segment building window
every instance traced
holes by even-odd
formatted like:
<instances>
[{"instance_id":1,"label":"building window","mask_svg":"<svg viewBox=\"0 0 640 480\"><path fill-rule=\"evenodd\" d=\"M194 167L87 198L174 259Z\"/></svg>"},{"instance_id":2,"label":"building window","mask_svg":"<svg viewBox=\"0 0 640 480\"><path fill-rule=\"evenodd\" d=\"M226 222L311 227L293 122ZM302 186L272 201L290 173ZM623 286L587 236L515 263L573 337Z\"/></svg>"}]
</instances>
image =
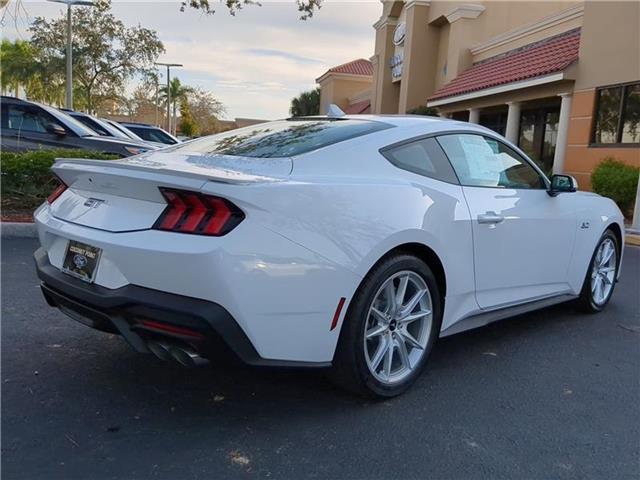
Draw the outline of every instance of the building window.
<instances>
[{"instance_id":1,"label":"building window","mask_svg":"<svg viewBox=\"0 0 640 480\"><path fill-rule=\"evenodd\" d=\"M640 83L626 85L602 88L597 91L596 102L595 125L593 137L593 144L640 144Z\"/></svg>"}]
</instances>

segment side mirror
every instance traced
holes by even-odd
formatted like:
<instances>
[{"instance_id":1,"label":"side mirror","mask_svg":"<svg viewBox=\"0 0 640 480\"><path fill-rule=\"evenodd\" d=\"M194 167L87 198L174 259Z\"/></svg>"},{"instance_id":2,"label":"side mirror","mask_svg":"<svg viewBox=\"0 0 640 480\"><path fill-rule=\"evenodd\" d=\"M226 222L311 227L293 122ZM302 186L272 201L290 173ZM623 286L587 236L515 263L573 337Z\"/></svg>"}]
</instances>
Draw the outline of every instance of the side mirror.
<instances>
[{"instance_id":1,"label":"side mirror","mask_svg":"<svg viewBox=\"0 0 640 480\"><path fill-rule=\"evenodd\" d=\"M60 136L65 136L67 133L65 129L61 126L59 124L53 123L48 123L46 127L47 132L50 133Z\"/></svg>"},{"instance_id":2,"label":"side mirror","mask_svg":"<svg viewBox=\"0 0 640 480\"><path fill-rule=\"evenodd\" d=\"M576 192L578 188L577 180L573 177L568 175L564 175L554 174L551 178L551 184L548 193L551 196L555 196L561 193L569 193Z\"/></svg>"}]
</instances>

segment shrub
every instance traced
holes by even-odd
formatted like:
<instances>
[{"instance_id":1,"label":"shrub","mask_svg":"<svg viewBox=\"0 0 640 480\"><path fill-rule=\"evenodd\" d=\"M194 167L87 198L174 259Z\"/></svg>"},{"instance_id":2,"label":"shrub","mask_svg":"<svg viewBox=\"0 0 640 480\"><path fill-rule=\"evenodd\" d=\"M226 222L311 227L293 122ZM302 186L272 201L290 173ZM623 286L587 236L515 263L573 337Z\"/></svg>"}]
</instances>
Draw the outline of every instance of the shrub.
<instances>
[{"instance_id":1,"label":"shrub","mask_svg":"<svg viewBox=\"0 0 640 480\"><path fill-rule=\"evenodd\" d=\"M427 105L423 105L407 110L406 113L408 114L415 115L434 116L438 116L439 114L437 109L435 108L425 106Z\"/></svg>"},{"instance_id":2,"label":"shrub","mask_svg":"<svg viewBox=\"0 0 640 480\"><path fill-rule=\"evenodd\" d=\"M595 169L591 176L591 182L593 190L597 193L610 198L616 202L624 215L630 217L633 209L637 190L640 168L626 164L613 158L605 158Z\"/></svg>"},{"instance_id":3,"label":"shrub","mask_svg":"<svg viewBox=\"0 0 640 480\"><path fill-rule=\"evenodd\" d=\"M115 156L101 153L72 149L68 150L41 150L19 153L0 152L0 177L2 181L2 209L23 212L32 210L44 201L55 187L56 183L50 169L56 158L84 158L104 160L118 158Z\"/></svg>"}]
</instances>

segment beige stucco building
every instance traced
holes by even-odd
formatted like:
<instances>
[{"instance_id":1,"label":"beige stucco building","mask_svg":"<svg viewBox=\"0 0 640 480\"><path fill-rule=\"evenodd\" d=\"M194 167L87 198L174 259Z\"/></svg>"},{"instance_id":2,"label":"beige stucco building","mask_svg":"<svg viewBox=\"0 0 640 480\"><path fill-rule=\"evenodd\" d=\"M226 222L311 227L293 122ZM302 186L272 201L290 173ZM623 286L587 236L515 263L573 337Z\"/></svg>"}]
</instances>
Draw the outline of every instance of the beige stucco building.
<instances>
[{"instance_id":1,"label":"beige stucco building","mask_svg":"<svg viewBox=\"0 0 640 480\"><path fill-rule=\"evenodd\" d=\"M361 101L368 90L371 113L404 113L417 107L431 107L440 115L482 124L497 131L516 143L548 172L566 172L575 176L583 188L590 188L590 172L604 157L612 157L640 167L640 2L560 1L491 1L465 2L408 0L404 1L382 1L382 16L375 24L375 52L371 59L372 68L371 85L360 89ZM333 103L333 96L320 81L323 105Z\"/></svg>"}]
</instances>

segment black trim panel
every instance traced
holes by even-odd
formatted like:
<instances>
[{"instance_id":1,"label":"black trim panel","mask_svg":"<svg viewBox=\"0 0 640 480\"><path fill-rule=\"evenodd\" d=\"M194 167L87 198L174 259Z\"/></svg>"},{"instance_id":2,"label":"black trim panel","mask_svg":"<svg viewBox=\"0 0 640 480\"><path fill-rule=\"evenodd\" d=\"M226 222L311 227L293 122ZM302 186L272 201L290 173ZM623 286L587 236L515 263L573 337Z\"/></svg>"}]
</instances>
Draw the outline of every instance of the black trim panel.
<instances>
[{"instance_id":1,"label":"black trim panel","mask_svg":"<svg viewBox=\"0 0 640 480\"><path fill-rule=\"evenodd\" d=\"M551 306L557 304L573 300L578 296L567 294L562 294L525 303L481 312L465 318L445 329L440 332L440 338L445 337L484 326L494 322Z\"/></svg>"},{"instance_id":2,"label":"black trim panel","mask_svg":"<svg viewBox=\"0 0 640 480\"><path fill-rule=\"evenodd\" d=\"M305 362L265 359L260 356L247 336L228 311L219 304L200 299L173 294L133 285L129 285L116 289L109 289L93 284L89 284L65 274L50 264L45 250L41 248L34 253L34 257L38 276L42 282L42 290L49 305L57 307L66 314L78 321L98 330L120 333L137 351L147 352L146 346L138 333L139 329L135 324L135 318L146 318L201 332L206 337L220 337L224 342L244 363L260 366L327 367L331 362Z\"/></svg>"}]
</instances>

